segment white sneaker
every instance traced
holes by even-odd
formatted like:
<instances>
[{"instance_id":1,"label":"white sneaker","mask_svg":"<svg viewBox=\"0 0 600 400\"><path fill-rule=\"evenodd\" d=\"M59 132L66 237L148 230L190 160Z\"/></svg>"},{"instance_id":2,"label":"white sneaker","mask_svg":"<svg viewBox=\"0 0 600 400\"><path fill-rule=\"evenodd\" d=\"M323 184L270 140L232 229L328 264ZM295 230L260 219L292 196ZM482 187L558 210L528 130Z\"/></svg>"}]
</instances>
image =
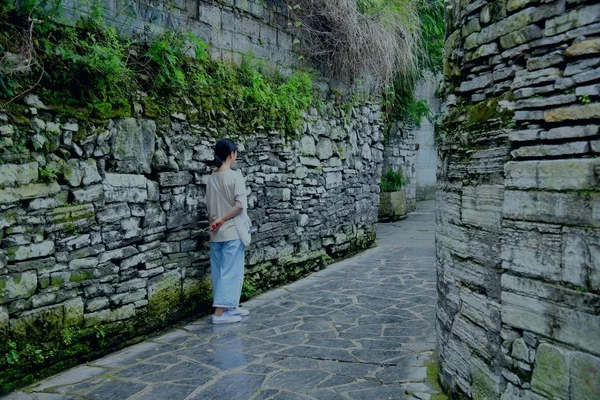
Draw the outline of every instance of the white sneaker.
<instances>
[{"instance_id":1,"label":"white sneaker","mask_svg":"<svg viewBox=\"0 0 600 400\"><path fill-rule=\"evenodd\" d=\"M230 310L226 311L220 316L213 315L212 318L212 323L215 324L230 324L239 322L242 320L242 316L234 315Z\"/></svg>"},{"instance_id":2,"label":"white sneaker","mask_svg":"<svg viewBox=\"0 0 600 400\"><path fill-rule=\"evenodd\" d=\"M232 308L227 311L233 315L234 315L242 317L248 316L250 312L246 309L236 308Z\"/></svg>"}]
</instances>

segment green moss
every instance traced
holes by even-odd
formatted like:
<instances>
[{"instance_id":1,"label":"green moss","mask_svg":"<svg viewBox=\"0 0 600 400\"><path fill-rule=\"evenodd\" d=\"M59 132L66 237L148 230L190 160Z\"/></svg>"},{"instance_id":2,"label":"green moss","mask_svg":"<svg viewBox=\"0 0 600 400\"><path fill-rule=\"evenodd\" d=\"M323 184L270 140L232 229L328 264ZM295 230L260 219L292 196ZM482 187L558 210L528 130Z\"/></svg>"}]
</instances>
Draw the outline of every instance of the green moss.
<instances>
[{"instance_id":1,"label":"green moss","mask_svg":"<svg viewBox=\"0 0 600 400\"><path fill-rule=\"evenodd\" d=\"M437 353L434 353L431 360L424 363L427 368L427 383L434 389L440 393L432 395L431 400L448 400L448 397L444 394L439 381L439 366L437 358Z\"/></svg>"},{"instance_id":2,"label":"green moss","mask_svg":"<svg viewBox=\"0 0 600 400\"><path fill-rule=\"evenodd\" d=\"M94 278L94 275L92 270L78 270L80 271L75 271L71 272L69 280L69 282L74 283L90 280Z\"/></svg>"},{"instance_id":3,"label":"green moss","mask_svg":"<svg viewBox=\"0 0 600 400\"><path fill-rule=\"evenodd\" d=\"M480 134L486 134L492 129L505 129L514 127L513 116L514 118L514 111L502 108L500 104L503 101L513 100L514 96L511 91L500 96L488 99L484 101L474 104L469 103L464 99L459 99L455 107L440 124L436 124L435 135L436 140L454 146L460 145L465 148L472 149L473 145L471 142Z\"/></svg>"}]
</instances>

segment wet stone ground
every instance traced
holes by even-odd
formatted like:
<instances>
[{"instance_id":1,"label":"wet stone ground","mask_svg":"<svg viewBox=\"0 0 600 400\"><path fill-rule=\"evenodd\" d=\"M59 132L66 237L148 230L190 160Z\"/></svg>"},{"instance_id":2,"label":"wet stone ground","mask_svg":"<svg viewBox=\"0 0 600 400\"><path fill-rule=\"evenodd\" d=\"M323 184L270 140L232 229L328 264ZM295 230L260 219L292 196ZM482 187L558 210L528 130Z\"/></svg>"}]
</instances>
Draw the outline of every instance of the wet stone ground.
<instances>
[{"instance_id":1,"label":"wet stone ground","mask_svg":"<svg viewBox=\"0 0 600 400\"><path fill-rule=\"evenodd\" d=\"M380 225L378 233L379 246L359 256L334 265L303 280L263 295L245 305L252 313L240 325L212 326L208 318L203 318L158 337L66 372L23 391L8 396L9 400L118 399L223 399L227 400L292 399L428 399L434 391L426 384L425 362L430 359L435 346L435 302L434 219L433 202L424 202L406 219L396 223Z\"/></svg>"}]
</instances>

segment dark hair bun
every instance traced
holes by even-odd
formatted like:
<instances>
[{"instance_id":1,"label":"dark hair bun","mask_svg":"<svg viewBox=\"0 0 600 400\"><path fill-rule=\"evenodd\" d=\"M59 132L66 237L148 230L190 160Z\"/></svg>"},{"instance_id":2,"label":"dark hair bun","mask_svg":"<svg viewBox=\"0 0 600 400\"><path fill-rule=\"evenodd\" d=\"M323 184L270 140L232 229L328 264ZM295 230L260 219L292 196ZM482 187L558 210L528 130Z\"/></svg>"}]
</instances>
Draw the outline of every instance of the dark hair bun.
<instances>
[{"instance_id":1,"label":"dark hair bun","mask_svg":"<svg viewBox=\"0 0 600 400\"><path fill-rule=\"evenodd\" d=\"M235 143L228 139L221 139L216 143L214 153L215 151L215 164L217 168L221 166L226 159L233 153L237 151L237 147Z\"/></svg>"}]
</instances>

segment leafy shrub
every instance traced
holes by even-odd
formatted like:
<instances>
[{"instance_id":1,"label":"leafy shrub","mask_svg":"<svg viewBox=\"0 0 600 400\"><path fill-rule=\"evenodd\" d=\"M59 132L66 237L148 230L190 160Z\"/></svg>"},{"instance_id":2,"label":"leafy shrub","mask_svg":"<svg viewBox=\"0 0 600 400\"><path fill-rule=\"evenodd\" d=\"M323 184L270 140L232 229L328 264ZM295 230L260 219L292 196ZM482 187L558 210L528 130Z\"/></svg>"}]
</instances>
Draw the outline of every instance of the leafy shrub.
<instances>
[{"instance_id":1,"label":"leafy shrub","mask_svg":"<svg viewBox=\"0 0 600 400\"><path fill-rule=\"evenodd\" d=\"M389 169L382 178L381 183L381 189L384 193L400 191L404 187L406 183L402 173L402 169L396 172L391 169Z\"/></svg>"},{"instance_id":2,"label":"leafy shrub","mask_svg":"<svg viewBox=\"0 0 600 400\"><path fill-rule=\"evenodd\" d=\"M184 112L193 107L198 111L190 116L190 121L218 129L220 134L250 134L260 129L280 131L292 135L302 126L302 115L313 103L312 81L308 73L298 72L287 78L264 73L247 60L239 67L212 60L207 54L207 44L191 34L167 33L149 44L128 41L118 37L114 29L101 27L101 17L97 16L76 27L67 27L53 22L52 14L31 25L25 8L0 7L0 48L18 55L26 47L31 56L28 70L17 73L14 65L0 65L0 70L4 73L0 82L0 107L10 103L21 95L34 89L42 94L42 100L60 113L83 119L87 118L106 119L131 115L134 102L140 91L149 94L142 101L147 117L166 118L173 112ZM42 12L35 4L26 10ZM188 105L181 98L189 99L192 104Z\"/></svg>"}]
</instances>

